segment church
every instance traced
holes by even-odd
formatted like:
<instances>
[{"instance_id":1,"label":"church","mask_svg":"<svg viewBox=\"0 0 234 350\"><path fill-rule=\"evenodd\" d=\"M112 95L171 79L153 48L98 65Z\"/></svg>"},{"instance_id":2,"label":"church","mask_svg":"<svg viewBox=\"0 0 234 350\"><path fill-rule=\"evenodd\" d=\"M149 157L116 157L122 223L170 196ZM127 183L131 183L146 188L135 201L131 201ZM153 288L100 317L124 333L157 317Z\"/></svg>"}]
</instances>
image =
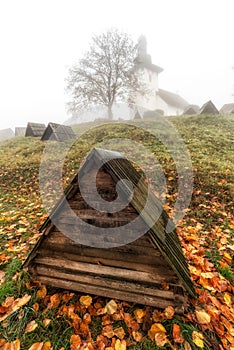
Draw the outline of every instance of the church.
<instances>
[{"instance_id":1,"label":"church","mask_svg":"<svg viewBox=\"0 0 234 350\"><path fill-rule=\"evenodd\" d=\"M134 71L138 76L139 81L142 85L145 90L145 94L137 94L135 98L135 102L136 108L158 112L159 114L167 116L180 115L184 113L184 110L190 105L187 101L177 94L159 88L158 76L164 69L152 63L151 56L147 52L147 42L145 37L141 36L138 41L137 56L134 61Z\"/></svg>"}]
</instances>

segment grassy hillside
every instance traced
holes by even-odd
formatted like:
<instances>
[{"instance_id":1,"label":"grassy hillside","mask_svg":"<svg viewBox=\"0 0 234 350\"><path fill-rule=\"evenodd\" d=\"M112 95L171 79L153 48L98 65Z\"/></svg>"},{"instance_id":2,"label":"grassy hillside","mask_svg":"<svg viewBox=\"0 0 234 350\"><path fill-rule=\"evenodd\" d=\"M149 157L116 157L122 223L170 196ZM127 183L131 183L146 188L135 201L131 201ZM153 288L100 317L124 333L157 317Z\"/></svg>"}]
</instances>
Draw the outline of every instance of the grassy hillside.
<instances>
[{"instance_id":1,"label":"grassy hillside","mask_svg":"<svg viewBox=\"0 0 234 350\"><path fill-rule=\"evenodd\" d=\"M45 144L38 139L19 137L0 144L0 213L0 241L1 245L0 258L1 265L0 276L1 280L0 293L0 349L19 349L29 349L33 344L39 343L30 349L52 349L56 350L69 349L152 349L234 349L234 309L233 301L234 289L233 253L234 249L234 198L234 116L202 116L186 116L169 118L189 150L192 162L194 177L193 196L188 210L178 229L185 255L189 263L192 276L199 298L190 301L190 308L184 317L173 316L173 309L157 310L140 305L136 305L115 301L117 309L114 315L100 314L102 309L110 300L94 296L83 298L81 294L61 291L48 287L41 286L39 282L31 280L29 275L21 269L21 264L38 239L38 228L47 216L39 191L38 173ZM129 147L125 139L129 138L148 148L152 156L137 154L135 149L128 149L128 153L137 158L143 158L148 175L154 172L152 157L160 163L166 177L167 189L165 208L171 216L177 196L177 170L171 154L159 140L153 136L153 132L165 133L160 124L149 120L143 124L139 121L132 122L127 127L125 123L111 123L99 127L96 122L78 125L74 128L80 136L68 153L63 168L63 183L65 187L77 171L83 158L94 146L108 147L111 138L121 138L117 148L123 152ZM47 171L52 174L55 161ZM58 149L62 151L64 144L57 144ZM47 199L50 200L51 193L47 190Z\"/></svg>"}]
</instances>

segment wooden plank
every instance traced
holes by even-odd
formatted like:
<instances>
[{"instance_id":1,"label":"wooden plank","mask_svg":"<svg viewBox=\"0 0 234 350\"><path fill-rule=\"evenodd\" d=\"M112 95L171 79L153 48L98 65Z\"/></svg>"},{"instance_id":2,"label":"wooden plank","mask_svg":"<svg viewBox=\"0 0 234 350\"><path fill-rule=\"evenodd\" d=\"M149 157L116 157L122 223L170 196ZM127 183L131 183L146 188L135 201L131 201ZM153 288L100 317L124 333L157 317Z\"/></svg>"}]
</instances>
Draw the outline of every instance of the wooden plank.
<instances>
[{"instance_id":1,"label":"wooden plank","mask_svg":"<svg viewBox=\"0 0 234 350\"><path fill-rule=\"evenodd\" d=\"M109 248L108 250L115 252L123 252L137 255L139 259L139 255L147 255L152 257L157 256L162 256L160 252L150 243L147 244L147 241L143 240L142 242L137 240L125 245L113 248ZM73 241L64 235L59 231L54 231L45 239L43 243L45 246L48 242L49 243L56 245L63 245L65 246L76 245L85 249L89 247L87 246L81 245ZM97 253L97 257L99 254L98 252L100 248L97 251L97 248L90 248L92 249L96 249Z\"/></svg>"},{"instance_id":2,"label":"wooden plank","mask_svg":"<svg viewBox=\"0 0 234 350\"><path fill-rule=\"evenodd\" d=\"M74 271L97 275L103 275L107 277L113 277L116 279L123 279L141 282L146 282L152 284L157 284L165 282L175 283L178 281L178 277L171 276L168 274L164 275L162 269L159 268L157 273L154 272L153 274L145 272L126 269L114 267L105 266L94 264L87 263L68 260L60 258L61 259L56 259L48 257L41 257L37 256L34 260L36 264L42 264L59 268L66 268Z\"/></svg>"},{"instance_id":3,"label":"wooden plank","mask_svg":"<svg viewBox=\"0 0 234 350\"><path fill-rule=\"evenodd\" d=\"M155 266L160 266L160 270L165 270L164 274L166 273L172 276L176 276L173 270L168 266L157 264L159 265L153 264L155 265L149 264L144 264L139 258L138 262L134 261L130 262L127 260L114 260L115 256L109 258L103 258L101 255L97 256L88 256L77 254L71 254L73 253L63 251L62 254L63 259L67 259L69 260L88 263L102 265L104 266L117 267L133 270L151 273L158 272L158 268L155 269ZM49 256L57 259L61 258L61 252L55 250L49 249L43 249L39 248L38 253L43 257Z\"/></svg>"},{"instance_id":4,"label":"wooden plank","mask_svg":"<svg viewBox=\"0 0 234 350\"><path fill-rule=\"evenodd\" d=\"M35 267L37 275L41 275L58 278L60 279L74 281L84 283L88 285L101 286L108 288L130 292L135 291L133 292L145 295L149 295L162 298L163 299L173 300L177 297L173 291L167 291L160 289L160 284L159 287L153 287L146 284L141 284L133 282L123 281L117 281L109 278L90 275L84 274L75 274L72 272L67 272L66 270L62 271L55 268L44 265L38 265ZM180 294L182 298L181 300L185 297L182 289L179 285L180 290Z\"/></svg>"},{"instance_id":5,"label":"wooden plank","mask_svg":"<svg viewBox=\"0 0 234 350\"><path fill-rule=\"evenodd\" d=\"M76 255L77 257L82 256L93 257L99 259L110 259L122 262L139 263L146 264L154 266L165 266L171 270L170 265L166 261L160 254L160 253L156 251L154 256L145 255L147 256L136 254L131 252L129 253L123 250L122 252L120 249L122 247L118 247L118 252L111 249L99 249L90 247L80 246L74 243L66 245L56 243L56 244L48 242L43 241L41 245L39 251L47 250L50 251L54 251L59 254L68 253Z\"/></svg>"},{"instance_id":6,"label":"wooden plank","mask_svg":"<svg viewBox=\"0 0 234 350\"><path fill-rule=\"evenodd\" d=\"M135 292L129 292L114 290L108 288L102 287L97 288L96 286L89 286L80 282L70 281L63 280L45 276L38 275L38 279L44 284L53 286L59 288L70 290L78 291L91 294L103 296L103 297L114 298L128 301L136 303L148 305L156 307L163 308L162 309L170 305L177 306L173 300L170 302L166 300L156 297L134 293ZM181 309L181 307L178 308ZM183 305L182 308L183 310Z\"/></svg>"}]
</instances>

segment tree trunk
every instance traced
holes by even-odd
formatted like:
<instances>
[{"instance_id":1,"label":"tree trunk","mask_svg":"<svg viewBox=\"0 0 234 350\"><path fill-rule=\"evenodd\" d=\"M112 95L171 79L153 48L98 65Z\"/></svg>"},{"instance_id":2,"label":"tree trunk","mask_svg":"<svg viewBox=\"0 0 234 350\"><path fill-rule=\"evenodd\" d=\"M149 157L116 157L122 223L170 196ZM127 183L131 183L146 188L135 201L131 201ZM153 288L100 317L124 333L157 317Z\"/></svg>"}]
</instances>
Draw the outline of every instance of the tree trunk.
<instances>
[{"instance_id":1,"label":"tree trunk","mask_svg":"<svg viewBox=\"0 0 234 350\"><path fill-rule=\"evenodd\" d=\"M108 118L109 120L113 120L113 119L112 104L108 105Z\"/></svg>"}]
</instances>

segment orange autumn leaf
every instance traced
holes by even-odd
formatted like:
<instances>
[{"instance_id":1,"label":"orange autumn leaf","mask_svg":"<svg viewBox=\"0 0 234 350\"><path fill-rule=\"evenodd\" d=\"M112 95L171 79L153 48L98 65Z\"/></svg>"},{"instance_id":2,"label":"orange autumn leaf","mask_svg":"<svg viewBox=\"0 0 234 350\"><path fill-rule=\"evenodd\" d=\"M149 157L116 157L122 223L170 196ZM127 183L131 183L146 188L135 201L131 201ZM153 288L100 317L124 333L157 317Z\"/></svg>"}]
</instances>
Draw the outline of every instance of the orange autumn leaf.
<instances>
[{"instance_id":1,"label":"orange autumn leaf","mask_svg":"<svg viewBox=\"0 0 234 350\"><path fill-rule=\"evenodd\" d=\"M143 336L141 332L137 331L133 331L132 334L133 339L138 342L141 342L143 338Z\"/></svg>"},{"instance_id":2,"label":"orange autumn leaf","mask_svg":"<svg viewBox=\"0 0 234 350\"><path fill-rule=\"evenodd\" d=\"M2 346L4 347L0 349L5 350L20 350L20 341L21 340L17 339L15 341L8 343L6 343Z\"/></svg>"},{"instance_id":3,"label":"orange autumn leaf","mask_svg":"<svg viewBox=\"0 0 234 350\"><path fill-rule=\"evenodd\" d=\"M39 299L43 299L45 298L47 294L47 290L46 286L43 285L40 290L37 291L37 298Z\"/></svg>"},{"instance_id":4,"label":"orange autumn leaf","mask_svg":"<svg viewBox=\"0 0 234 350\"><path fill-rule=\"evenodd\" d=\"M36 342L38 343L34 343L28 350L42 350L43 344L43 342Z\"/></svg>"},{"instance_id":5,"label":"orange autumn leaf","mask_svg":"<svg viewBox=\"0 0 234 350\"><path fill-rule=\"evenodd\" d=\"M79 335L75 335L75 334L71 336L70 340L71 346L70 345L70 350L75 350L79 349L79 348L82 343L82 341Z\"/></svg>"},{"instance_id":6,"label":"orange autumn leaf","mask_svg":"<svg viewBox=\"0 0 234 350\"><path fill-rule=\"evenodd\" d=\"M6 298L5 302L2 303L2 306L6 308L6 313L0 317L0 322L4 320L12 313L16 311L21 307L27 304L31 298L31 296L27 294L26 294L21 298L19 298L15 300L13 299L15 298L11 297Z\"/></svg>"},{"instance_id":7,"label":"orange autumn leaf","mask_svg":"<svg viewBox=\"0 0 234 350\"><path fill-rule=\"evenodd\" d=\"M50 324L51 320L52 319L45 318L47 319L44 319L43 323L44 327L46 327Z\"/></svg>"},{"instance_id":8,"label":"orange autumn leaf","mask_svg":"<svg viewBox=\"0 0 234 350\"><path fill-rule=\"evenodd\" d=\"M102 331L102 335L108 338L113 338L115 334L114 333L113 326L111 325L108 325L104 326Z\"/></svg>"},{"instance_id":9,"label":"orange autumn leaf","mask_svg":"<svg viewBox=\"0 0 234 350\"><path fill-rule=\"evenodd\" d=\"M179 325L175 324L173 324L173 332L172 330L173 338L175 343L182 343L184 342L184 338L181 335L181 329Z\"/></svg>"},{"instance_id":10,"label":"orange autumn leaf","mask_svg":"<svg viewBox=\"0 0 234 350\"><path fill-rule=\"evenodd\" d=\"M164 311L163 314L164 315L166 319L172 319L174 316L175 312L174 307L170 306L167 306Z\"/></svg>"},{"instance_id":11,"label":"orange autumn leaf","mask_svg":"<svg viewBox=\"0 0 234 350\"><path fill-rule=\"evenodd\" d=\"M51 346L51 345L50 341L48 341L44 343L42 349L43 350L48 350L52 349Z\"/></svg>"},{"instance_id":12,"label":"orange autumn leaf","mask_svg":"<svg viewBox=\"0 0 234 350\"><path fill-rule=\"evenodd\" d=\"M114 335L118 337L119 339L123 339L125 335L125 331L124 331L123 327L117 327L119 328L115 328L114 331Z\"/></svg>"},{"instance_id":13,"label":"orange autumn leaf","mask_svg":"<svg viewBox=\"0 0 234 350\"><path fill-rule=\"evenodd\" d=\"M34 331L38 326L38 325L34 319L33 321L29 322L26 327L25 332L28 333Z\"/></svg>"},{"instance_id":14,"label":"orange autumn leaf","mask_svg":"<svg viewBox=\"0 0 234 350\"><path fill-rule=\"evenodd\" d=\"M81 296L80 299L79 298L81 304L85 306L87 309L92 303L92 297L88 295L84 296Z\"/></svg>"},{"instance_id":15,"label":"orange autumn leaf","mask_svg":"<svg viewBox=\"0 0 234 350\"><path fill-rule=\"evenodd\" d=\"M48 307L50 309L57 308L59 306L60 302L60 295L57 293L51 296L50 297L50 303Z\"/></svg>"},{"instance_id":16,"label":"orange autumn leaf","mask_svg":"<svg viewBox=\"0 0 234 350\"><path fill-rule=\"evenodd\" d=\"M79 334L83 337L81 338L85 338L85 339L89 336L90 332L88 324L82 321L80 324L79 329Z\"/></svg>"}]
</instances>

